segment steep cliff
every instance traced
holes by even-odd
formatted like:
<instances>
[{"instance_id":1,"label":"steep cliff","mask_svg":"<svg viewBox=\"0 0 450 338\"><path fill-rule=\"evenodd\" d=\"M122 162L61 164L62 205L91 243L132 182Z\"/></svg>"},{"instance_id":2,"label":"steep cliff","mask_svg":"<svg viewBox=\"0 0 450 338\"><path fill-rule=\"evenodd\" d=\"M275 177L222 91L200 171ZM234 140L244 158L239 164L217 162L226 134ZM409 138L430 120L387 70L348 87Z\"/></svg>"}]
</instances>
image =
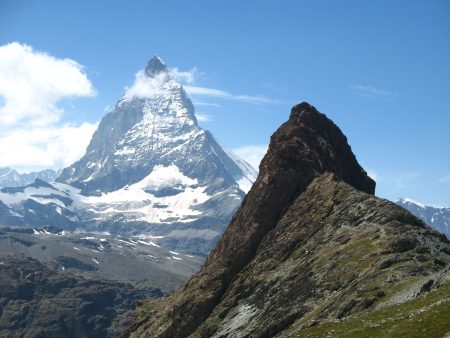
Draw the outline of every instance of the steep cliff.
<instances>
[{"instance_id":1,"label":"steep cliff","mask_svg":"<svg viewBox=\"0 0 450 338\"><path fill-rule=\"evenodd\" d=\"M404 303L449 281L450 244L445 238L406 211L392 203L374 196L375 184L358 163L344 135L334 123L307 103L301 103L293 108L288 121L282 125L272 137L268 152L261 163L259 176L222 237L200 271L186 282L174 295L161 300L148 302L142 307L137 320L127 333L134 337L247 337L264 337L300 334L309 326L321 327L324 323Z\"/></svg>"}]
</instances>

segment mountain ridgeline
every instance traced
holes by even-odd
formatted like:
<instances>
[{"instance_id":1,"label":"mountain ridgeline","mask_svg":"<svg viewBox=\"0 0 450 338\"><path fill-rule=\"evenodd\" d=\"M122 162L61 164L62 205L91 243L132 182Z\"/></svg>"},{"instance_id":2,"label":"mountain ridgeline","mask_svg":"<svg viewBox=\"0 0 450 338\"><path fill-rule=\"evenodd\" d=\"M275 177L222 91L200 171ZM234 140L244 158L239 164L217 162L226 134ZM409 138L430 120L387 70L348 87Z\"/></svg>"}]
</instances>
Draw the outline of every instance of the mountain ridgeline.
<instances>
[{"instance_id":1,"label":"mountain ridgeline","mask_svg":"<svg viewBox=\"0 0 450 338\"><path fill-rule=\"evenodd\" d=\"M55 171L51 169L48 169L36 172L24 173L19 173L15 170L8 167L0 167L0 187L18 187L27 185L33 183L37 179L49 182L55 180L58 176L60 171Z\"/></svg>"},{"instance_id":2,"label":"mountain ridgeline","mask_svg":"<svg viewBox=\"0 0 450 338\"><path fill-rule=\"evenodd\" d=\"M126 236L144 235L151 236L160 244L172 250L178 250L193 254L206 255L213 246L237 209L256 176L255 170L244 161L222 148L211 133L198 126L193 104L183 88L160 58L155 55L137 75L135 85L129 88L113 109L103 117L88 146L85 154L80 160L63 170L55 182L47 183L40 180L19 188L4 188L0 190L0 219L6 225L23 225L31 227L50 225L71 231L105 232Z\"/></svg>"},{"instance_id":3,"label":"mountain ridgeline","mask_svg":"<svg viewBox=\"0 0 450 338\"><path fill-rule=\"evenodd\" d=\"M332 332L366 337L368 326L373 325L372 330L382 330L382 336L395 336L397 331L405 328L412 330L418 322L444 334L450 329L449 316L435 316L429 321L422 320L427 306L448 313L450 301L449 283L450 243L444 236L433 230L402 208L389 201L374 197L375 183L359 165L344 135L334 123L306 102L293 107L288 121L281 126L272 137L268 151L261 163L259 175L222 237L209 255L202 269L192 277L172 296L148 302L143 305L134 324L126 334L135 337L267 337L277 336L322 337ZM388 314L402 306L406 306L405 319ZM436 300L435 292L441 292Z\"/></svg>"}]
</instances>

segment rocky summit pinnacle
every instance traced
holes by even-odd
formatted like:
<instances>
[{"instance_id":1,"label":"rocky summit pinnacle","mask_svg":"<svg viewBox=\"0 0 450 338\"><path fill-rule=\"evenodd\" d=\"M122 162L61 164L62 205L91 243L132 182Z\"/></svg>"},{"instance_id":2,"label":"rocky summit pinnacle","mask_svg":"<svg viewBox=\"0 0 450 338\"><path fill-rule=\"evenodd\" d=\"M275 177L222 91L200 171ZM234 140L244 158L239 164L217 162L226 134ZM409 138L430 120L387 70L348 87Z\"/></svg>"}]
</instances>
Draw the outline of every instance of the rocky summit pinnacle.
<instances>
[{"instance_id":1,"label":"rocky summit pinnacle","mask_svg":"<svg viewBox=\"0 0 450 338\"><path fill-rule=\"evenodd\" d=\"M375 183L359 165L344 135L334 123L306 102L293 107L289 120L271 136L269 150L261 162L259 175L222 237L210 254L201 270L187 281L173 296L144 304L138 320L128 333L133 337L260 337L321 336L328 330L320 325L363 313L369 313L376 308L394 306L408 301L448 282L450 277L447 267L450 263L450 243L441 235L395 204L373 196ZM315 326L318 332L307 335L305 330ZM381 325L387 325L383 316Z\"/></svg>"},{"instance_id":2,"label":"rocky summit pinnacle","mask_svg":"<svg viewBox=\"0 0 450 338\"><path fill-rule=\"evenodd\" d=\"M167 67L166 65L159 56L155 55L148 61L145 71L146 75L152 77L162 72L167 72Z\"/></svg>"}]
</instances>

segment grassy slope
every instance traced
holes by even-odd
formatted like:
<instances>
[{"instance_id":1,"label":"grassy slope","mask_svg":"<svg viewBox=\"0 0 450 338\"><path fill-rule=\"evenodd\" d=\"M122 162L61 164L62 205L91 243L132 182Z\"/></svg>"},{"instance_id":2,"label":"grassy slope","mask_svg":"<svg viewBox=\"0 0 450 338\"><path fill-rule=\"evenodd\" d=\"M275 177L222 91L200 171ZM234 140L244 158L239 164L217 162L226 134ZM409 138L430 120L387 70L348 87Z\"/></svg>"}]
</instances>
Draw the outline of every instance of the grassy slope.
<instances>
[{"instance_id":1,"label":"grassy slope","mask_svg":"<svg viewBox=\"0 0 450 338\"><path fill-rule=\"evenodd\" d=\"M330 322L298 331L293 334L303 338L310 337L401 337L409 338L430 337L442 337L450 332L450 284L446 284L436 290L418 297L415 299L402 304L372 311L361 316L355 317L350 317L338 322Z\"/></svg>"}]
</instances>

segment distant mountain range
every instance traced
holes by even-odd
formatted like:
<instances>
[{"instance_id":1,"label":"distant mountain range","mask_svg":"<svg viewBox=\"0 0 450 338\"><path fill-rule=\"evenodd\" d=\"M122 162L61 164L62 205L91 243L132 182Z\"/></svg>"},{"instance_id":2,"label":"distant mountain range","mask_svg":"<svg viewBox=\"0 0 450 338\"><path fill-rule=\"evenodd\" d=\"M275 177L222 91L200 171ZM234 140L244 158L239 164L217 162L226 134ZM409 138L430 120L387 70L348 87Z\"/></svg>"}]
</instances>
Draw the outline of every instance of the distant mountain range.
<instances>
[{"instance_id":1,"label":"distant mountain range","mask_svg":"<svg viewBox=\"0 0 450 338\"><path fill-rule=\"evenodd\" d=\"M29 180L5 171L5 182L12 182L0 190L0 222L6 225L22 225L34 228L49 225L68 230L99 231L128 236L143 234L157 236L160 244L170 249L203 255L208 253L222 233L256 177L256 172L251 166L219 145L211 133L198 126L193 105L182 86L171 74L164 62L155 55L143 70L138 73L136 79L147 91L128 91L117 103L114 109L104 116L93 136L84 156L77 162L62 170L58 177L51 171L46 171L47 175L34 173L36 180ZM15 178L8 181L6 177Z\"/></svg>"},{"instance_id":2,"label":"distant mountain range","mask_svg":"<svg viewBox=\"0 0 450 338\"><path fill-rule=\"evenodd\" d=\"M395 202L409 211L417 217L423 220L427 224L432 227L444 234L450 239L450 207L434 207L425 205L408 198L400 198Z\"/></svg>"},{"instance_id":3,"label":"distant mountain range","mask_svg":"<svg viewBox=\"0 0 450 338\"><path fill-rule=\"evenodd\" d=\"M38 172L24 173L20 174L14 169L7 167L0 167L0 187L18 187L27 185L33 183L35 179L39 179L48 182L54 181L60 172L50 169L43 170Z\"/></svg>"}]
</instances>

